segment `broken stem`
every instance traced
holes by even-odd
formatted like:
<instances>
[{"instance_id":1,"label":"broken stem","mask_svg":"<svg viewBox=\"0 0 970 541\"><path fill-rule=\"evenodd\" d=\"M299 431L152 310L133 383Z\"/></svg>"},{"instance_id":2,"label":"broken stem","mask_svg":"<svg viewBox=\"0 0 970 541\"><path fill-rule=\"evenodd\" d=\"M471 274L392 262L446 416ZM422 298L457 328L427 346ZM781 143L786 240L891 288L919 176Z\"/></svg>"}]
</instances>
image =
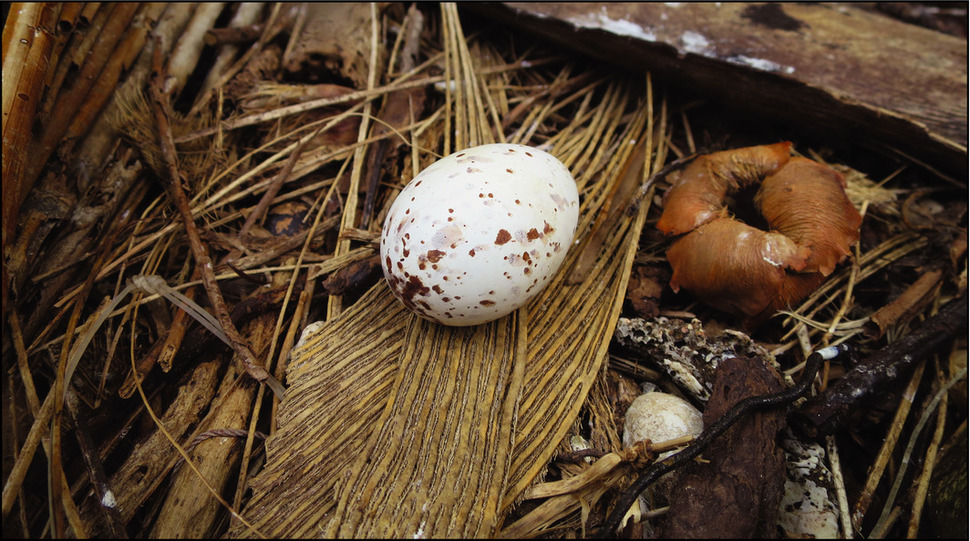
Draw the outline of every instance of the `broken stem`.
<instances>
[{"instance_id":1,"label":"broken stem","mask_svg":"<svg viewBox=\"0 0 970 541\"><path fill-rule=\"evenodd\" d=\"M258 381L269 385L275 394L282 399L284 389L281 383L257 363L254 355L233 324L215 277L214 268L206 247L201 241L200 234L194 221L188 199L181 185L181 178L178 170L175 146L166 111L165 73L162 64L161 45L156 37L154 64L154 79L150 86L153 109L159 133L159 141L162 158L168 171L166 188L182 219L192 251L202 275L202 281L217 318L231 346L241 359L248 374Z\"/></svg>"}]
</instances>

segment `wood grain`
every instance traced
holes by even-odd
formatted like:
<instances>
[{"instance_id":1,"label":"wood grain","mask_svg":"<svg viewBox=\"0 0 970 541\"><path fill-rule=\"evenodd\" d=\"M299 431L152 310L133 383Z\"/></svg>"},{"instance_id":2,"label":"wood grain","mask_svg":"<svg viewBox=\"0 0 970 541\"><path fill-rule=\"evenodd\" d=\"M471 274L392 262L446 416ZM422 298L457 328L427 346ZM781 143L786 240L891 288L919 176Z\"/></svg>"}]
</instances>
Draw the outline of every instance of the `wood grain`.
<instances>
[{"instance_id":1,"label":"wood grain","mask_svg":"<svg viewBox=\"0 0 970 541\"><path fill-rule=\"evenodd\" d=\"M517 29L544 36L568 49L633 70L652 72L656 78L698 94L706 95L759 120L777 120L797 131L824 137L834 145L854 143L893 148L937 168L953 172L966 171L967 150L967 41L843 4L651 3L470 3L462 6Z\"/></svg>"}]
</instances>

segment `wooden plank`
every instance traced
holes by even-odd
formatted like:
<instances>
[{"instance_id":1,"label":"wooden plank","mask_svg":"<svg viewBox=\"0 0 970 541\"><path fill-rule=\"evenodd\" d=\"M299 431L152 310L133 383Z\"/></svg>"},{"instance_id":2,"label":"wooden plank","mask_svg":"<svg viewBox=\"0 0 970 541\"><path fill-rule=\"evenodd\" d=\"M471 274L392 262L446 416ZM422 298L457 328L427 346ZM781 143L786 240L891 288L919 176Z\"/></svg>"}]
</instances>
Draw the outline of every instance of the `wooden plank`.
<instances>
[{"instance_id":1,"label":"wooden plank","mask_svg":"<svg viewBox=\"0 0 970 541\"><path fill-rule=\"evenodd\" d=\"M965 173L967 166L967 41L843 4L659 3L463 3L463 7L516 28L544 36L572 50L629 69L646 70L695 93L723 101L727 105L758 117L783 121L799 131L823 136L835 146L850 143L890 147L949 173Z\"/></svg>"}]
</instances>

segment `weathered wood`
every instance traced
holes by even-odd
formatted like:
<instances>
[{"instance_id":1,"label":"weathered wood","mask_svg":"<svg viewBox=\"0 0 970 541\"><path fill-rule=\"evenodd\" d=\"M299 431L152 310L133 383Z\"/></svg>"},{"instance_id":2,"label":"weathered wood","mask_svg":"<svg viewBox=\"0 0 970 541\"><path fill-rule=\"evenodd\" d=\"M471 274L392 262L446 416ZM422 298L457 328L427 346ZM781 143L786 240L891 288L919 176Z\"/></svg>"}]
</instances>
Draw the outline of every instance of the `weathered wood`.
<instances>
[{"instance_id":1,"label":"weathered wood","mask_svg":"<svg viewBox=\"0 0 970 541\"><path fill-rule=\"evenodd\" d=\"M131 454L110 479L111 493L123 521L127 524L145 502L165 480L168 473L180 457L162 430L156 430L137 444ZM216 391L220 364L219 360L209 360L198 363L161 419L162 424L172 438L183 443L200 420ZM94 517L100 514L96 507L102 503L88 497L81 507L81 515L87 517ZM89 534L96 536L109 533L100 523Z\"/></svg>"},{"instance_id":2,"label":"weathered wood","mask_svg":"<svg viewBox=\"0 0 970 541\"><path fill-rule=\"evenodd\" d=\"M967 41L843 4L651 3L468 3L467 8L517 28L544 36L575 51L636 71L648 70L688 90L720 100L732 109L791 125L793 130L824 137L833 144L855 143L887 145L934 167L952 172L967 171Z\"/></svg>"},{"instance_id":3,"label":"weathered wood","mask_svg":"<svg viewBox=\"0 0 970 541\"><path fill-rule=\"evenodd\" d=\"M204 538L212 536L219 525L218 517L223 510L220 504L203 485L198 476L200 472L209 484L217 490L224 490L238 472L238 465L242 455L242 440L225 436L216 436L202 441L188 452L199 473L184 464L172 475L172 483L152 529L151 538ZM223 377L215 407L201 424L206 432L222 430L246 430L257 389L253 381L240 375L239 371L231 368ZM265 313L249 322L242 330L250 341L251 347L258 352L266 350L270 344L277 316L273 313Z\"/></svg>"}]
</instances>

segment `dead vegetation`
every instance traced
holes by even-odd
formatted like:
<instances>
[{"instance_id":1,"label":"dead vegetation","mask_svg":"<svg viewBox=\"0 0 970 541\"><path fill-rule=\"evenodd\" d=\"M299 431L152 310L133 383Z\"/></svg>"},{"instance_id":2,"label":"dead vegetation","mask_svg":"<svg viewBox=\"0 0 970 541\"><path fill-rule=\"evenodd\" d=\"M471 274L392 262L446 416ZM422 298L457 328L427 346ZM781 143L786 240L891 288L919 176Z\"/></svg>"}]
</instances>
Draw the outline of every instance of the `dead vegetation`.
<instances>
[{"instance_id":1,"label":"dead vegetation","mask_svg":"<svg viewBox=\"0 0 970 541\"><path fill-rule=\"evenodd\" d=\"M368 536L563 537L591 534L602 525L624 491L665 450L684 446L683 440L622 447L622 415L645 381L689 397L661 360L679 347L685 359L732 338L791 383L814 350L849 343L853 353L824 362L802 413L846 399L846 409L814 433L832 482L825 494L837 511L840 535L937 535L958 508L931 489L966 471L966 459L946 462L966 440L966 182L907 161L802 139L795 149L844 173L853 205L866 217L852 255L810 297L750 333L720 334L738 322L668 288L667 240L654 227L670 164L699 153L798 137L798 132L734 117L696 96L681 96L649 73L622 72L487 24L471 24L455 5L357 4L65 4L13 7L4 29L4 471L4 535L30 537ZM580 230L563 268L538 298L505 319L464 330L431 324L410 314L387 290L376 255L383 219L396 194L419 170L455 150L495 141L535 145L557 156L574 174L581 197ZM733 453L781 454L774 442L785 410L775 410L756 441L736 433L707 450L724 463ZM661 349L639 352L614 334L620 317L663 324ZM641 524L627 526L622 535L640 536L665 519L663 494ZM886 359L891 376L861 381L851 371L871 359ZM8 77L7 62L22 57L19 76ZM760 534L799 536L763 523ZM775 483L783 482L784 468L774 461ZM864 403L845 398L859 392L873 398ZM28 33L27 47L6 47ZM7 104L24 94L29 108ZM772 386L753 382L751 394Z\"/></svg>"}]
</instances>

